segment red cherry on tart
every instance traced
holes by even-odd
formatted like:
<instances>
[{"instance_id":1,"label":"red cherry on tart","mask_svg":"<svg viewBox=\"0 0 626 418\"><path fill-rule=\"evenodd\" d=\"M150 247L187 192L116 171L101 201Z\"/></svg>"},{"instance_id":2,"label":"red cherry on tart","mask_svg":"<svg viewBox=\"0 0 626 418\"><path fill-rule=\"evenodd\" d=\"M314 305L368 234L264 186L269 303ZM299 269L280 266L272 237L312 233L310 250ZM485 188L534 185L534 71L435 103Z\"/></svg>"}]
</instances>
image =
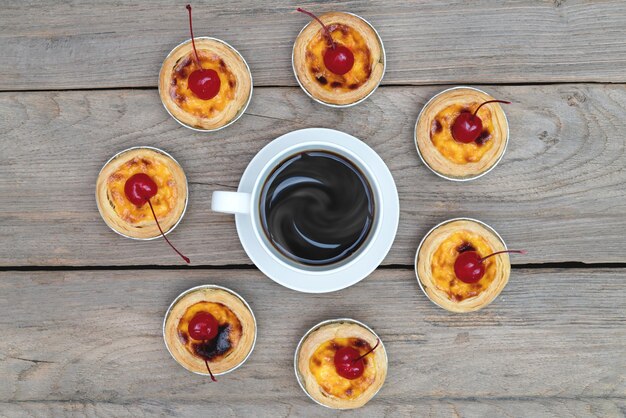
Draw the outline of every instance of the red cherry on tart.
<instances>
[{"instance_id":1,"label":"red cherry on tart","mask_svg":"<svg viewBox=\"0 0 626 418\"><path fill-rule=\"evenodd\" d=\"M218 333L218 329L219 325L217 319L211 314L207 312L197 312L192 318L188 326L189 335L194 339L199 340L210 340L216 337Z\"/></svg>"},{"instance_id":2,"label":"red cherry on tart","mask_svg":"<svg viewBox=\"0 0 626 418\"><path fill-rule=\"evenodd\" d=\"M357 361L360 355L360 354L354 347L343 347L336 351L334 358L334 362L337 373L341 376L347 379L355 379L361 376L364 370L364 365L362 361Z\"/></svg>"},{"instance_id":3,"label":"red cherry on tart","mask_svg":"<svg viewBox=\"0 0 626 418\"><path fill-rule=\"evenodd\" d=\"M127 199L136 206L140 207L149 201L149 199L156 195L158 190L158 186L151 177L144 173L137 173L131 177L126 181L124 189Z\"/></svg>"},{"instance_id":4,"label":"red cherry on tart","mask_svg":"<svg viewBox=\"0 0 626 418\"><path fill-rule=\"evenodd\" d=\"M344 378L352 380L360 377L363 375L365 368L365 364L363 358L372 352L378 347L380 340L377 340L376 345L366 353L362 355L360 353L357 349L348 346L340 348L335 354L334 358L334 362L337 373Z\"/></svg>"},{"instance_id":5,"label":"red cherry on tart","mask_svg":"<svg viewBox=\"0 0 626 418\"><path fill-rule=\"evenodd\" d=\"M481 119L477 114L479 109L486 104L493 103L500 103L509 104L512 102L500 100L491 100L481 103L473 113L467 112L461 112L454 122L451 129L453 138L457 141L463 143L468 143L477 142L478 139L483 131L483 124Z\"/></svg>"},{"instance_id":6,"label":"red cherry on tart","mask_svg":"<svg viewBox=\"0 0 626 418\"><path fill-rule=\"evenodd\" d=\"M189 75L188 82L188 87L197 97L203 100L209 100L215 97L219 93L221 85L221 81L217 72L212 69L203 69L196 49L193 31L191 5L188 4L186 7L188 11L190 32L194 52L197 65L200 68L195 70Z\"/></svg>"},{"instance_id":7,"label":"red cherry on tart","mask_svg":"<svg viewBox=\"0 0 626 418\"><path fill-rule=\"evenodd\" d=\"M216 318L210 313L201 311L195 314L189 322L188 327L189 336L196 340L212 340L218 336L219 328L219 324ZM207 370L213 382L217 381L212 372L208 363L208 359L204 359Z\"/></svg>"},{"instance_id":8,"label":"red cherry on tart","mask_svg":"<svg viewBox=\"0 0 626 418\"><path fill-rule=\"evenodd\" d=\"M144 173L137 173L127 179L124 188L126 198L137 207L141 207L146 203L148 203L155 221L162 236L175 252L181 256L185 262L190 263L190 259L177 250L165 235L161 227L151 202L150 199L157 194L158 190L157 185L151 177Z\"/></svg>"},{"instance_id":9,"label":"red cherry on tart","mask_svg":"<svg viewBox=\"0 0 626 418\"><path fill-rule=\"evenodd\" d=\"M506 250L504 251L498 251L484 257L482 257L475 251L465 251L460 253L455 261L454 268L455 274L458 279L466 283L476 283L485 275L485 266L483 262L486 259L495 255L503 253L514 253L525 254L525 250Z\"/></svg>"},{"instance_id":10,"label":"red cherry on tart","mask_svg":"<svg viewBox=\"0 0 626 418\"><path fill-rule=\"evenodd\" d=\"M454 267L456 277L466 283L476 283L484 276L485 270L484 265L481 261L481 257L474 251L467 251L460 254L456 259Z\"/></svg>"},{"instance_id":11,"label":"red cherry on tart","mask_svg":"<svg viewBox=\"0 0 626 418\"><path fill-rule=\"evenodd\" d=\"M454 139L459 142L466 143L474 142L478 137L482 131L483 126L480 118L474 114L467 112L462 112L456 119L452 127L452 134Z\"/></svg>"},{"instance_id":12,"label":"red cherry on tart","mask_svg":"<svg viewBox=\"0 0 626 418\"><path fill-rule=\"evenodd\" d=\"M336 45L335 48L329 49L327 51L324 55L324 62L326 67L332 72L339 75L345 74L351 70L354 64L354 55L347 47L340 45Z\"/></svg>"},{"instance_id":13,"label":"red cherry on tart","mask_svg":"<svg viewBox=\"0 0 626 418\"><path fill-rule=\"evenodd\" d=\"M298 11L307 15L319 22L328 40L328 47L323 54L325 67L333 73L339 75L343 75L349 72L354 65L354 60L355 60L353 52L345 46L339 45L333 40L332 35L327 26L316 16L312 13L301 8L297 8Z\"/></svg>"},{"instance_id":14,"label":"red cherry on tart","mask_svg":"<svg viewBox=\"0 0 626 418\"><path fill-rule=\"evenodd\" d=\"M203 100L209 100L215 97L219 92L221 84L218 73L212 69L202 69L200 70L196 70L189 75L188 84L190 90L199 98Z\"/></svg>"}]
</instances>

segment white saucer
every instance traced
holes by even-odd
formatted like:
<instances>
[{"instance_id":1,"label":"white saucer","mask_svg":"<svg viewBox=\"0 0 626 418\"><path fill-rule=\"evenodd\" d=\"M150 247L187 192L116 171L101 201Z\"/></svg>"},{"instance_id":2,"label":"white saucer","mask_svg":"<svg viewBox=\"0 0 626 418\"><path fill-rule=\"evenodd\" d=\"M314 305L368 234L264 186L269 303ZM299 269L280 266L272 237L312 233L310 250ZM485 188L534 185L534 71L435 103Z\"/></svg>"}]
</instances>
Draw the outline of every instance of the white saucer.
<instances>
[{"instance_id":1,"label":"white saucer","mask_svg":"<svg viewBox=\"0 0 626 418\"><path fill-rule=\"evenodd\" d=\"M356 157L355 163L367 167L372 189L378 192L379 203L376 207L378 214L378 226L372 230L372 236L364 246L350 261L331 270L300 269L281 260L258 240L258 235L264 233L249 214L236 214L236 226L242 246L250 258L259 269L272 280L290 289L310 293L322 293L336 291L350 286L365 278L377 268L390 250L396 234L399 220L399 201L396 186L390 171L378 154L367 145L355 137L339 131L320 128L309 128L288 133L276 139L263 148L252 160L244 172L238 188L238 192L253 193L259 178L268 165L279 155L284 155L285 150L312 143L326 143L336 148L342 149Z\"/></svg>"}]
</instances>

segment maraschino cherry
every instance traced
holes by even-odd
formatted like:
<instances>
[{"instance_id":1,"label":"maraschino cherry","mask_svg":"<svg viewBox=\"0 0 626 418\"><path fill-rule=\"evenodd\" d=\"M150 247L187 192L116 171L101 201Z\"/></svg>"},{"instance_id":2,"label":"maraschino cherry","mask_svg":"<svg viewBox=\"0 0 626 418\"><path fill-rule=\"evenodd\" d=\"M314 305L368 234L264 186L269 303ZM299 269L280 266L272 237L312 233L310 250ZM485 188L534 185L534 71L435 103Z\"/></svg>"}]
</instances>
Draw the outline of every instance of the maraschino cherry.
<instances>
[{"instance_id":1,"label":"maraschino cherry","mask_svg":"<svg viewBox=\"0 0 626 418\"><path fill-rule=\"evenodd\" d=\"M186 5L189 15L189 21L190 31L196 62L199 69L194 70L188 77L188 87L197 97L203 100L209 100L216 96L220 92L221 82L218 73L212 69L203 69L196 49L193 31L192 22L191 5Z\"/></svg>"},{"instance_id":2,"label":"maraschino cherry","mask_svg":"<svg viewBox=\"0 0 626 418\"><path fill-rule=\"evenodd\" d=\"M210 340L216 337L218 333L218 329L219 325L217 319L211 314L207 312L197 312L189 323L188 328L189 333L192 338L198 340Z\"/></svg>"},{"instance_id":3,"label":"maraschino cherry","mask_svg":"<svg viewBox=\"0 0 626 418\"><path fill-rule=\"evenodd\" d=\"M335 353L334 360L335 367L338 374L343 377L350 380L355 379L363 375L365 368L363 358L372 352L378 347L380 340L377 340L375 346L365 354L360 355L359 351L352 347L342 347Z\"/></svg>"},{"instance_id":4,"label":"maraschino cherry","mask_svg":"<svg viewBox=\"0 0 626 418\"><path fill-rule=\"evenodd\" d=\"M217 319L211 314L207 312L197 312L188 324L188 332L192 339L199 340L212 340L218 335L219 327ZM210 369L207 359L204 360L212 381L217 382Z\"/></svg>"},{"instance_id":5,"label":"maraschino cherry","mask_svg":"<svg viewBox=\"0 0 626 418\"><path fill-rule=\"evenodd\" d=\"M151 177L144 173L137 173L127 179L124 189L127 199L137 207L141 207L146 203L148 203L159 230L161 234L168 244L188 263L190 263L190 259L185 256L174 247L163 232L155 213L150 199L158 193L158 186Z\"/></svg>"},{"instance_id":6,"label":"maraschino cherry","mask_svg":"<svg viewBox=\"0 0 626 418\"><path fill-rule=\"evenodd\" d=\"M298 7L296 11L306 14L320 23L323 28L323 31L328 40L329 47L324 54L324 63L327 69L333 73L339 75L345 74L351 70L354 64L354 55L350 49L345 46L337 44L333 39L331 33L325 24L316 16L312 13Z\"/></svg>"},{"instance_id":7,"label":"maraschino cherry","mask_svg":"<svg viewBox=\"0 0 626 418\"><path fill-rule=\"evenodd\" d=\"M473 113L467 112L463 112L457 117L452 126L452 135L455 140L462 143L468 143L475 142L482 132L483 126L481 118L477 114L478 111L483 105L496 102L498 103L511 104L509 101L497 100L490 100L482 103Z\"/></svg>"},{"instance_id":8,"label":"maraschino cherry","mask_svg":"<svg viewBox=\"0 0 626 418\"><path fill-rule=\"evenodd\" d=\"M466 283L476 283L485 275L485 266L483 262L486 259L495 255L503 253L515 253L524 254L527 252L523 250L506 250L496 252L481 258L479 254L475 251L466 251L459 254L455 262L454 267L455 274L458 279Z\"/></svg>"}]
</instances>

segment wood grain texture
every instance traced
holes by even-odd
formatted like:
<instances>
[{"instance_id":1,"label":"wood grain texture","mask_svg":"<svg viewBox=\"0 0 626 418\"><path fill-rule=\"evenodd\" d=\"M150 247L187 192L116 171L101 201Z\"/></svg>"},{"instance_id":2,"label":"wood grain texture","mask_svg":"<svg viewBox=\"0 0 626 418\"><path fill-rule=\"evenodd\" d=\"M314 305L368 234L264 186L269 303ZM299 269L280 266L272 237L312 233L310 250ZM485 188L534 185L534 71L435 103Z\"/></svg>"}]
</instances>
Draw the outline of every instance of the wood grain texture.
<instances>
[{"instance_id":1,"label":"wood grain texture","mask_svg":"<svg viewBox=\"0 0 626 418\"><path fill-rule=\"evenodd\" d=\"M301 334L323 319L349 316L363 321L374 328L384 341L390 360L388 378L380 393L361 413L388 415L529 416L619 416L625 408L626 338L626 303L623 270L514 270L508 286L494 303L482 311L465 315L451 314L431 304L421 292L410 269L387 269L344 291L326 295L303 295L275 285L255 270L18 272L0 272L0 376L0 410L9 416L50 415L191 415L205 408L227 416L271 413L280 416L337 415L311 403L296 383L293 371L293 353ZM207 283L223 284L241 293L251 304L259 325L256 349L243 367L212 384L209 379L186 372L169 357L161 338L163 312L176 295L190 287Z\"/></svg>"},{"instance_id":2,"label":"wood grain texture","mask_svg":"<svg viewBox=\"0 0 626 418\"><path fill-rule=\"evenodd\" d=\"M485 86L491 94L516 102L506 108L511 128L511 142L504 158L496 169L477 181L460 184L437 178L419 160L413 144L413 127L420 108L442 87L383 87L360 106L343 110L328 109L311 101L297 88L257 88L248 111L235 125L215 134L196 133L180 126L163 110L155 90L0 93L0 150L0 228L5 246L0 253L0 265L176 265L180 261L163 241L141 242L125 239L110 231L99 216L94 199L94 186L98 171L114 152L136 145L152 145L169 151L181 162L190 183L190 204L185 218L170 238L197 265L250 264L237 238L233 217L210 212L210 195L215 190L234 190L250 158L272 139L295 129L318 126L338 129L357 136L374 148L389 166L397 183L401 204L401 220L396 242L384 263L411 265L420 239L434 225L450 217L471 216L491 224L512 248L527 248L529 255L513 258L514 263L566 262L623 262L626 245L626 140L625 133L626 85L591 85Z\"/></svg>"},{"instance_id":3,"label":"wood grain texture","mask_svg":"<svg viewBox=\"0 0 626 418\"><path fill-rule=\"evenodd\" d=\"M220 37L237 48L249 62L256 85L274 86L297 85L291 69L291 51L295 37L309 19L293 11L298 4L319 13L335 10L349 11L365 17L378 29L386 47L388 63L384 84L560 82L569 81L626 82L626 3L620 0L558 0L544 1L520 0L410 2L399 0L387 1L384 6L363 0L295 3L286 0L262 2L247 0L221 2L195 1L195 35ZM13 90L156 86L159 68L168 52L179 43L189 38L186 11L182 3L162 0L129 2L76 0L65 2L2 0L0 19L0 90Z\"/></svg>"},{"instance_id":4,"label":"wood grain texture","mask_svg":"<svg viewBox=\"0 0 626 418\"><path fill-rule=\"evenodd\" d=\"M136 401L125 403L77 401L60 402L52 401L0 402L0 415L12 418L31 417L118 417L188 416L193 417L208 415L223 417L247 417L252 416L261 418L294 417L439 417L494 418L537 417L567 418L594 417L602 418L623 417L626 410L626 402L622 399L605 399L593 398L561 399L547 398L502 400L498 399L414 399L407 403L400 403L392 405L380 403L370 404L363 410L337 412L324 409L308 401L300 399L291 399L286 402L257 400L229 404L206 401L187 401L183 402L154 400Z\"/></svg>"}]
</instances>

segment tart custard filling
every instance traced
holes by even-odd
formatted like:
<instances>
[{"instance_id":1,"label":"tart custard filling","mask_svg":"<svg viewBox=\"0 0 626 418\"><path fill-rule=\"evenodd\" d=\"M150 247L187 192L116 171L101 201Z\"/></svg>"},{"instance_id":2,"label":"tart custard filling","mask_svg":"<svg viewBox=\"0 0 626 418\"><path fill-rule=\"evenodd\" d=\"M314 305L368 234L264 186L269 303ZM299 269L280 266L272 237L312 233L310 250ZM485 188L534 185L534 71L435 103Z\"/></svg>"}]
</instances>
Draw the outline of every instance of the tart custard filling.
<instances>
[{"instance_id":1,"label":"tart custard filling","mask_svg":"<svg viewBox=\"0 0 626 418\"><path fill-rule=\"evenodd\" d=\"M377 371L376 365L374 361L366 356L362 359L365 366L363 375L355 379L347 379L341 376L337 373L334 361L335 353L340 349L344 347L351 347L355 349L362 355L372 349L369 343L359 338L335 338L321 344L315 351L311 357L309 363L310 370L319 385L326 394L342 399L354 399L358 397L370 386L374 383Z\"/></svg>"},{"instance_id":2,"label":"tart custard filling","mask_svg":"<svg viewBox=\"0 0 626 418\"><path fill-rule=\"evenodd\" d=\"M469 298L477 296L493 282L496 276L496 260L493 258L489 258L483 261L485 268L485 274L477 283L465 283L457 278L454 270L454 266L457 256L461 253L467 251L475 251L482 257L486 256L492 253L492 249L486 240L477 234L462 230L452 234L443 241L434 253L431 260L431 268L433 280L437 288L447 293L450 300L459 302Z\"/></svg>"},{"instance_id":3,"label":"tart custard filling","mask_svg":"<svg viewBox=\"0 0 626 418\"><path fill-rule=\"evenodd\" d=\"M145 222L153 225L154 221L151 210L148 204L138 207L132 203L126 198L124 189L127 179L138 173L145 173L155 181L158 187L158 193L150 199L156 215L159 219L168 215L176 205L178 196L178 188L172 173L166 165L159 161L150 157L135 157L120 166L118 170L108 177L107 182L108 199L116 214L127 223L135 225Z\"/></svg>"},{"instance_id":4,"label":"tart custard filling","mask_svg":"<svg viewBox=\"0 0 626 418\"><path fill-rule=\"evenodd\" d=\"M343 24L329 24L328 28L335 43L347 47L354 54L354 64L351 70L342 75L334 74L325 67L324 60L324 54L329 47L328 40L322 29L311 39L306 48L306 55L307 67L313 79L315 79L319 86L328 91L343 92L355 90L368 81L372 71L371 64L371 53L364 38L358 31L351 27Z\"/></svg>"},{"instance_id":5,"label":"tart custard filling","mask_svg":"<svg viewBox=\"0 0 626 418\"><path fill-rule=\"evenodd\" d=\"M483 130L475 142L469 143L462 143L455 140L452 135L452 126L459 115L464 112L469 112L473 113L480 103L476 102L468 104L453 104L440 111L431 122L430 134L430 138L433 144L442 155L451 162L458 164L465 164L480 161L483 156L492 148L494 142L492 137L494 134L494 128L492 120L492 114L488 106L484 106L480 108L477 114L481 119L483 123Z\"/></svg>"},{"instance_id":6,"label":"tart custard filling","mask_svg":"<svg viewBox=\"0 0 626 418\"><path fill-rule=\"evenodd\" d=\"M216 362L225 357L233 350L241 339L243 330L242 325L238 318L233 311L223 304L214 302L198 302L187 309L179 322L177 328L179 340L192 355L196 356L208 361ZM219 325L217 336L211 340L206 341L193 339L189 333L189 323L195 315L200 312L207 312L214 316Z\"/></svg>"},{"instance_id":7,"label":"tart custard filling","mask_svg":"<svg viewBox=\"0 0 626 418\"><path fill-rule=\"evenodd\" d=\"M219 93L211 99L205 100L199 98L188 88L188 79L190 74L194 71L200 69L195 60L192 52L178 60L173 69L169 92L172 99L180 109L192 115L203 118L211 118L223 111L231 101L235 99L237 83L236 78L227 65L224 60L217 55L209 51L199 49L198 54L202 68L215 70L219 76L221 85Z\"/></svg>"}]
</instances>

